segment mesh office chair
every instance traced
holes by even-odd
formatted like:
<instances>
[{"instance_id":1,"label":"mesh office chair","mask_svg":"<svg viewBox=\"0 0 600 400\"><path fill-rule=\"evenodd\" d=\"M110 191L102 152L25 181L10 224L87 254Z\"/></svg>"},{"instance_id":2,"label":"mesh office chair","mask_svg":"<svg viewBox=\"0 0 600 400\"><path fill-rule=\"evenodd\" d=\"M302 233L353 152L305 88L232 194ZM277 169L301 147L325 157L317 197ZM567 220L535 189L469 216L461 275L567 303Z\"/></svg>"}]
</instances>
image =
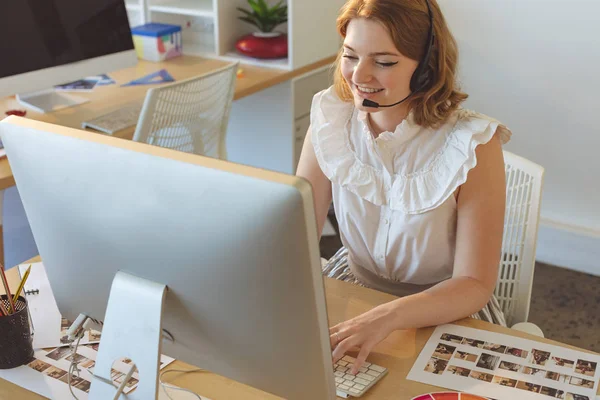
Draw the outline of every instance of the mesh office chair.
<instances>
[{"instance_id":1,"label":"mesh office chair","mask_svg":"<svg viewBox=\"0 0 600 400\"><path fill-rule=\"evenodd\" d=\"M230 65L210 73L148 90L137 125L133 140L171 149L222 159L226 159L225 138L235 87L238 63L234 63Z\"/></svg>"},{"instance_id":2,"label":"mesh office chair","mask_svg":"<svg viewBox=\"0 0 600 400\"><path fill-rule=\"evenodd\" d=\"M502 248L502 252L495 294L505 315L508 326L526 322L528 318L534 272L536 248L544 171L544 168L530 161L504 150L506 178L506 207ZM541 334L541 330L532 324L520 324L514 328L534 333Z\"/></svg>"}]
</instances>

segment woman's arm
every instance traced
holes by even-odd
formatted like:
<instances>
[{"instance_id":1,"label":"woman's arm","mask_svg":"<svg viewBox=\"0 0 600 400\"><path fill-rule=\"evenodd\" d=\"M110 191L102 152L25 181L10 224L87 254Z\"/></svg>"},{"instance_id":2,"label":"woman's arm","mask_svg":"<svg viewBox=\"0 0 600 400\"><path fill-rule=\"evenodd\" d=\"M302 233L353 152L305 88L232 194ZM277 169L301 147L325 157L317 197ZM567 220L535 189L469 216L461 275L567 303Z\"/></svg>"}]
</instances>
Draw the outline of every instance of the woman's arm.
<instances>
[{"instance_id":1,"label":"woman's arm","mask_svg":"<svg viewBox=\"0 0 600 400\"><path fill-rule=\"evenodd\" d=\"M505 207L505 170L501 144L496 136L489 142L476 148L477 166L470 171L466 183L461 186L458 198L456 246L453 275L451 279L440 283L423 292L395 300L377 307L361 316L331 328L332 345L337 345L333 354L334 361L340 358L352 347L361 347L355 368L362 364L373 347L396 329L418 328L451 322L468 316L482 309L490 299L496 283L501 250Z\"/></svg>"},{"instance_id":2,"label":"woman's arm","mask_svg":"<svg viewBox=\"0 0 600 400\"><path fill-rule=\"evenodd\" d=\"M324 175L317 161L312 142L310 127L309 128L304 142L297 170L295 174L308 180L312 187L315 206L315 212L317 220L318 234L320 238L332 199L332 194L331 183L328 178Z\"/></svg>"}]
</instances>

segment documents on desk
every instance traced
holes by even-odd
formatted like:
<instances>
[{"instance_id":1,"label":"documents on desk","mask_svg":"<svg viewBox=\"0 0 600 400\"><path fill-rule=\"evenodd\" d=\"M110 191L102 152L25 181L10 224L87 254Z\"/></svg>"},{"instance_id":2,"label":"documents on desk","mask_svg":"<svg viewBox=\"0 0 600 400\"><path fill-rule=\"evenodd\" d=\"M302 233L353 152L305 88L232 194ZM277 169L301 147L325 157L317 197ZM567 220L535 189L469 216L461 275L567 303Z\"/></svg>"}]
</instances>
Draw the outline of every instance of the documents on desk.
<instances>
[{"instance_id":1,"label":"documents on desk","mask_svg":"<svg viewBox=\"0 0 600 400\"><path fill-rule=\"evenodd\" d=\"M471 393L500 400L527 400L556 398L578 400L594 400L598 389L598 382L600 378L600 356L557 346L497 333L455 325L444 325L436 328L409 373L407 379L427 384Z\"/></svg>"},{"instance_id":2,"label":"documents on desk","mask_svg":"<svg viewBox=\"0 0 600 400\"><path fill-rule=\"evenodd\" d=\"M87 399L91 384L93 371L98 351L98 342L101 338L100 332L87 332L79 347L76 354L72 356L72 349L62 342L61 323L61 318L43 263L21 264L18 271L23 274L31 264L31 271L26 283L24 292L29 304L34 339L35 359L28 364L17 368L0 370L0 377L43 396L53 399L72 399L67 382L69 368L72 362L78 363L79 375L71 377L71 382L78 399L83 400ZM124 358L114 363L111 376L114 382L121 383L131 367L132 360ZM128 381L124 392L128 393L135 389L139 381L139 376L136 370ZM175 359L161 355L160 362L160 370L171 363ZM62 322L62 329L66 330L70 324ZM177 399L170 393L174 391L167 389L172 398Z\"/></svg>"}]
</instances>

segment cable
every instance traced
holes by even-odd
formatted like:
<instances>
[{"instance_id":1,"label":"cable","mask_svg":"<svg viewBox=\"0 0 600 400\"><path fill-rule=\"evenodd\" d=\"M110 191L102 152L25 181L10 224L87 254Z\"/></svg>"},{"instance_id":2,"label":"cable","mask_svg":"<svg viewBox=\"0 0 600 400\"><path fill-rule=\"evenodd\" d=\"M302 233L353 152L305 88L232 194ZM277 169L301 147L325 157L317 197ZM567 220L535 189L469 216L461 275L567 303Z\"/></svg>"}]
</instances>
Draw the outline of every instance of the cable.
<instances>
[{"instance_id":1,"label":"cable","mask_svg":"<svg viewBox=\"0 0 600 400\"><path fill-rule=\"evenodd\" d=\"M76 360L76 356L80 341L83 336L79 336L76 342L72 341L69 345L71 348L71 357L72 357L68 372L68 384L69 390L71 394L75 400L79 400L73 391L73 388L71 380L72 375L74 375L74 370L78 371L77 372L77 376L79 379L79 371Z\"/></svg>"},{"instance_id":2,"label":"cable","mask_svg":"<svg viewBox=\"0 0 600 400\"><path fill-rule=\"evenodd\" d=\"M183 374L201 372L206 372L205 370L198 368L199 369L187 370L181 370L173 369L162 371L159 375L159 382L163 390L167 397L171 400L173 399L166 390L165 388L168 388L185 392L190 393L195 396L199 400L205 400L199 395L191 390L179 387L166 383L162 381L163 376L169 373L178 372Z\"/></svg>"}]
</instances>

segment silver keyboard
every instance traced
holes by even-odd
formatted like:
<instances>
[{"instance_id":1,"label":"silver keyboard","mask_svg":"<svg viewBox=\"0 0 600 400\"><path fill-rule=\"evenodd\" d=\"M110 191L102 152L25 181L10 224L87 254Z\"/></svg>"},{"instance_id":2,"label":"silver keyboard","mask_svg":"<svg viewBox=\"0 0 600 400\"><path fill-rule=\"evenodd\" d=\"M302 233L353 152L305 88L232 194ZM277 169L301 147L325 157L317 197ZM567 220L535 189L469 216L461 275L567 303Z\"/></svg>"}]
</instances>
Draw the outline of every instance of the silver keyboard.
<instances>
[{"instance_id":1,"label":"silver keyboard","mask_svg":"<svg viewBox=\"0 0 600 400\"><path fill-rule=\"evenodd\" d=\"M334 371L336 386L336 393L339 397L346 398L349 396L356 397L361 396L384 376L387 374L388 370L385 368L371 363L365 362L356 375L350 374L351 367L355 360L353 357L346 355L334 365Z\"/></svg>"}]
</instances>

